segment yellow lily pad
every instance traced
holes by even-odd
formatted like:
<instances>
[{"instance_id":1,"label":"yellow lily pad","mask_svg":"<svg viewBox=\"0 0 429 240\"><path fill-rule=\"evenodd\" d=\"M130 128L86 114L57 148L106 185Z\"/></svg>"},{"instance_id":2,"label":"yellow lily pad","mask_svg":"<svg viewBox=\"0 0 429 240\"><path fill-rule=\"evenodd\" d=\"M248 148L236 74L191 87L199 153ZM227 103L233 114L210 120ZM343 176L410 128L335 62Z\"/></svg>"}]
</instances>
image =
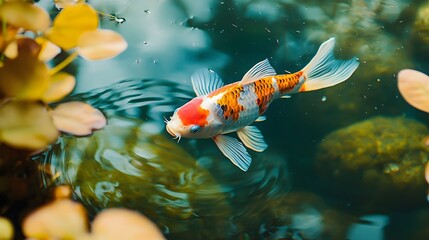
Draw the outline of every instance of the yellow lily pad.
<instances>
[{"instance_id":1,"label":"yellow lily pad","mask_svg":"<svg viewBox=\"0 0 429 240\"><path fill-rule=\"evenodd\" d=\"M415 70L409 69L403 69L398 74L398 88L401 94L408 103L418 109L429 113L429 76L421 72Z\"/></svg>"},{"instance_id":2,"label":"yellow lily pad","mask_svg":"<svg viewBox=\"0 0 429 240\"><path fill-rule=\"evenodd\" d=\"M18 55L18 43L15 39L14 41L11 41L6 47L3 53L7 58L12 59L16 58Z\"/></svg>"},{"instance_id":3,"label":"yellow lily pad","mask_svg":"<svg viewBox=\"0 0 429 240\"><path fill-rule=\"evenodd\" d=\"M0 19L2 19L12 26L32 31L44 31L50 27L51 21L48 13L42 8L30 3L21 2L17 1L18 2L3 2L0 6Z\"/></svg>"},{"instance_id":4,"label":"yellow lily pad","mask_svg":"<svg viewBox=\"0 0 429 240\"><path fill-rule=\"evenodd\" d=\"M60 9L70 6L75 5L75 4L84 2L84 0L54 0L55 6L59 9Z\"/></svg>"},{"instance_id":5,"label":"yellow lily pad","mask_svg":"<svg viewBox=\"0 0 429 240\"><path fill-rule=\"evenodd\" d=\"M22 225L24 234L27 237L33 239L75 239L88 231L88 225L86 212L83 206L79 203L74 202L68 199L58 199L38 209L25 218Z\"/></svg>"},{"instance_id":6,"label":"yellow lily pad","mask_svg":"<svg viewBox=\"0 0 429 240\"><path fill-rule=\"evenodd\" d=\"M15 39L16 35L18 31L18 28L15 27L10 25L7 25L5 29L0 28L0 49L4 49L5 45L7 45L11 40ZM1 20L0 23L1 25Z\"/></svg>"},{"instance_id":7,"label":"yellow lily pad","mask_svg":"<svg viewBox=\"0 0 429 240\"><path fill-rule=\"evenodd\" d=\"M127 43L121 35L111 30L104 29L102 30L98 30L85 32L81 37L79 41L77 51L79 55L88 60L99 60L106 59L114 57L124 51L127 47Z\"/></svg>"},{"instance_id":8,"label":"yellow lily pad","mask_svg":"<svg viewBox=\"0 0 429 240\"><path fill-rule=\"evenodd\" d=\"M106 119L101 111L95 108L88 104L80 102L69 102L58 105L51 113L54 123L58 130L72 134L78 136L84 136L89 135L95 130L103 128L107 123Z\"/></svg>"},{"instance_id":9,"label":"yellow lily pad","mask_svg":"<svg viewBox=\"0 0 429 240\"><path fill-rule=\"evenodd\" d=\"M18 56L12 60L8 58L4 60L3 65L0 69L0 93L7 97L12 97L16 99L27 100L36 100L40 99L48 88L50 79L47 67L44 63L37 58L37 54L39 51L39 45L30 39L23 39L22 43L18 43Z\"/></svg>"},{"instance_id":10,"label":"yellow lily pad","mask_svg":"<svg viewBox=\"0 0 429 240\"><path fill-rule=\"evenodd\" d=\"M34 40L41 46L41 49L38 56L39 60L46 62L52 59L56 56L61 52L61 50L58 46L54 44L50 41L44 38L39 37Z\"/></svg>"},{"instance_id":11,"label":"yellow lily pad","mask_svg":"<svg viewBox=\"0 0 429 240\"><path fill-rule=\"evenodd\" d=\"M42 97L42 100L47 103L55 102L60 100L69 94L74 89L76 82L75 77L67 73L61 72L59 72L51 77L51 79L49 87Z\"/></svg>"},{"instance_id":12,"label":"yellow lily pad","mask_svg":"<svg viewBox=\"0 0 429 240\"><path fill-rule=\"evenodd\" d=\"M110 208L103 211L97 215L92 224L92 235L96 236L96 239L104 239L108 240L123 239L140 239L163 240L165 239L156 225L145 216L137 212L125 209ZM123 226L120 228L116 227L118 226Z\"/></svg>"},{"instance_id":13,"label":"yellow lily pad","mask_svg":"<svg viewBox=\"0 0 429 240\"><path fill-rule=\"evenodd\" d=\"M34 149L40 149L45 147L49 144L56 140L59 134L52 121L44 105L37 102L21 101L10 101L0 107L0 141L17 148Z\"/></svg>"},{"instance_id":14,"label":"yellow lily pad","mask_svg":"<svg viewBox=\"0 0 429 240\"><path fill-rule=\"evenodd\" d=\"M14 233L14 231L12 223L7 219L2 217L0 217L0 239L6 240L10 240L13 239Z\"/></svg>"},{"instance_id":15,"label":"yellow lily pad","mask_svg":"<svg viewBox=\"0 0 429 240\"><path fill-rule=\"evenodd\" d=\"M46 37L51 41L65 50L71 49L77 46L79 40L82 34L87 31L91 31L97 29L99 23L98 16L95 10L90 6L84 3L79 3L65 8L58 14L53 23L53 27L49 29L46 33Z\"/></svg>"}]
</instances>

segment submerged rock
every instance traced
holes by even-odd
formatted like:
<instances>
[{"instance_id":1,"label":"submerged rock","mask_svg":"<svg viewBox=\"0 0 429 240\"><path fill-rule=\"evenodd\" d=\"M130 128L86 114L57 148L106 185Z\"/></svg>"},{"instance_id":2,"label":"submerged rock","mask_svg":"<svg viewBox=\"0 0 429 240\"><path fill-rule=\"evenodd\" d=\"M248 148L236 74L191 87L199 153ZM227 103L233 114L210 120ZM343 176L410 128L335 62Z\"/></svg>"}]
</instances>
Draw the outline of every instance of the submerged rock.
<instances>
[{"instance_id":1,"label":"submerged rock","mask_svg":"<svg viewBox=\"0 0 429 240\"><path fill-rule=\"evenodd\" d=\"M259 231L261 239L345 239L346 235L346 230L348 226L353 220L352 216L347 215L327 206L319 196L313 193L307 192L292 192L287 195L281 195L271 199L264 207L265 219L265 224L260 227Z\"/></svg>"},{"instance_id":2,"label":"submerged rock","mask_svg":"<svg viewBox=\"0 0 429 240\"><path fill-rule=\"evenodd\" d=\"M367 212L381 212L416 208L425 204L426 186L424 175L424 166L429 158L429 149L422 141L429 132L426 126L414 120L398 117L394 118L380 117L375 117L338 130L328 135L319 145L316 157L316 167L318 172L323 178L329 191L354 209L358 209Z\"/></svg>"},{"instance_id":3,"label":"submerged rock","mask_svg":"<svg viewBox=\"0 0 429 240\"><path fill-rule=\"evenodd\" d=\"M108 125L103 129L86 138L77 138L69 136L62 137L57 145L53 147L47 159L51 166L51 175L57 177L55 182L61 184L69 184L73 187L75 197L81 201L93 215L106 208L123 207L140 211L156 222L166 234L177 237L186 232L188 237L223 236L227 230L225 219L231 215L230 208L220 186L213 178L208 171L198 165L196 160L178 145L157 132L158 126L135 119L115 116L111 116ZM209 221L213 224L210 229L204 227L205 221Z\"/></svg>"}]
</instances>

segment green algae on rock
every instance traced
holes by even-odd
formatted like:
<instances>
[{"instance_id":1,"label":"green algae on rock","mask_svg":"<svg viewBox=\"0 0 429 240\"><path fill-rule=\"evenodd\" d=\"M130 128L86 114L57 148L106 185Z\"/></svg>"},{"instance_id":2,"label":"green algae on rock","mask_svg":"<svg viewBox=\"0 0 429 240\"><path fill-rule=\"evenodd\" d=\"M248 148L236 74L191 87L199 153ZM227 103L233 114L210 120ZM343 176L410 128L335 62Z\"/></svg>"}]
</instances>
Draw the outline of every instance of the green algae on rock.
<instances>
[{"instance_id":1,"label":"green algae on rock","mask_svg":"<svg viewBox=\"0 0 429 240\"><path fill-rule=\"evenodd\" d=\"M375 117L338 130L330 134L320 143L316 156L316 169L325 182L330 192L353 208L368 212L382 212L394 210L400 210L417 208L425 203L426 184L424 178L424 166L429 158L429 149L422 141L429 132L426 126L414 120L401 117L392 118L386 117Z\"/></svg>"},{"instance_id":2,"label":"green algae on rock","mask_svg":"<svg viewBox=\"0 0 429 240\"><path fill-rule=\"evenodd\" d=\"M103 130L96 132L91 137L79 138L64 135L46 158L51 165L51 176L57 176L56 184L69 184L73 187L75 197L84 203L88 210L93 214L106 208L122 207L140 211L158 224L164 232L176 237L186 233L189 238L191 232L200 238L206 236L224 236L227 231L226 220L231 215L229 205L221 188L207 170L199 166L196 160L177 144L155 131L155 126L137 119L111 116L108 124ZM210 221L214 225L209 229L203 227L205 221Z\"/></svg>"}]
</instances>

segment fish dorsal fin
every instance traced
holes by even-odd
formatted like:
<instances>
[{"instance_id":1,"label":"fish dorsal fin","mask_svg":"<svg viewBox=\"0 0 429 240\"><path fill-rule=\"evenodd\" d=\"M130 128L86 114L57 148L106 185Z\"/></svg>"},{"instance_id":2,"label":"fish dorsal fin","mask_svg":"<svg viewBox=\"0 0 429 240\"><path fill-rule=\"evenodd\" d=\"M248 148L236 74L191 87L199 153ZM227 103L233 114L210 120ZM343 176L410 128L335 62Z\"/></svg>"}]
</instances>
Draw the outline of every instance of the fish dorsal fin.
<instances>
[{"instance_id":1,"label":"fish dorsal fin","mask_svg":"<svg viewBox=\"0 0 429 240\"><path fill-rule=\"evenodd\" d=\"M195 72L191 77L191 81L192 83L193 89L197 96L202 96L207 94L223 86L224 84L222 80L214 71L207 69L200 69Z\"/></svg>"},{"instance_id":2,"label":"fish dorsal fin","mask_svg":"<svg viewBox=\"0 0 429 240\"><path fill-rule=\"evenodd\" d=\"M245 84L253 82L264 77L273 76L277 75L276 74L275 70L273 68L270 64L267 58L255 65L245 74L240 82L241 84Z\"/></svg>"},{"instance_id":3,"label":"fish dorsal fin","mask_svg":"<svg viewBox=\"0 0 429 240\"><path fill-rule=\"evenodd\" d=\"M237 131L238 136L245 146L255 151L260 152L264 151L268 146L265 142L261 132L260 131L257 127L253 126L247 126Z\"/></svg>"},{"instance_id":4,"label":"fish dorsal fin","mask_svg":"<svg viewBox=\"0 0 429 240\"><path fill-rule=\"evenodd\" d=\"M220 150L231 162L242 170L247 171L250 165L252 160L251 157L241 142L240 142L235 138L223 135L218 135L212 138Z\"/></svg>"}]
</instances>

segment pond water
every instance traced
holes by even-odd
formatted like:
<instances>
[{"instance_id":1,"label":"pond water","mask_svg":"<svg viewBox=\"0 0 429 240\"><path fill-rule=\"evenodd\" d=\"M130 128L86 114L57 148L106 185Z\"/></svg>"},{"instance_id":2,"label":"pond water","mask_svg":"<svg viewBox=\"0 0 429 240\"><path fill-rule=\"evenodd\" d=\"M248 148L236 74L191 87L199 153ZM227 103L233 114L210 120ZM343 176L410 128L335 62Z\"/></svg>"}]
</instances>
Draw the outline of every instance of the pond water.
<instances>
[{"instance_id":1,"label":"pond water","mask_svg":"<svg viewBox=\"0 0 429 240\"><path fill-rule=\"evenodd\" d=\"M107 207L125 207L140 211L152 219L169 239L428 239L427 186L424 177L424 167L429 158L429 149L423 141L429 133L427 114L413 108L404 101L397 89L397 72L409 67L429 74L429 1L403 0L297 1L293 0L159 1L120 0L116 1L89 1L96 9L127 19L123 24L103 17L102 26L119 32L127 39L129 47L123 54L111 60L97 62L79 61L75 66L78 82L76 94L65 100L85 101L102 110L108 118L108 126L89 137L77 138L64 135L42 161L50 166L49 174L43 173L47 184L71 184L76 199L84 203L92 215ZM214 69L227 84L237 81L256 63L267 58L278 73L295 72L304 67L315 54L320 44L331 37L336 37L336 58L358 57L361 65L348 80L338 85L318 91L295 94L290 98L274 101L265 114L267 120L256 123L269 147L262 153L250 152L254 161L248 171L244 173L224 157L210 139L173 139L165 130L164 118L169 118L175 109L193 98L190 76L200 68Z\"/></svg>"}]
</instances>

